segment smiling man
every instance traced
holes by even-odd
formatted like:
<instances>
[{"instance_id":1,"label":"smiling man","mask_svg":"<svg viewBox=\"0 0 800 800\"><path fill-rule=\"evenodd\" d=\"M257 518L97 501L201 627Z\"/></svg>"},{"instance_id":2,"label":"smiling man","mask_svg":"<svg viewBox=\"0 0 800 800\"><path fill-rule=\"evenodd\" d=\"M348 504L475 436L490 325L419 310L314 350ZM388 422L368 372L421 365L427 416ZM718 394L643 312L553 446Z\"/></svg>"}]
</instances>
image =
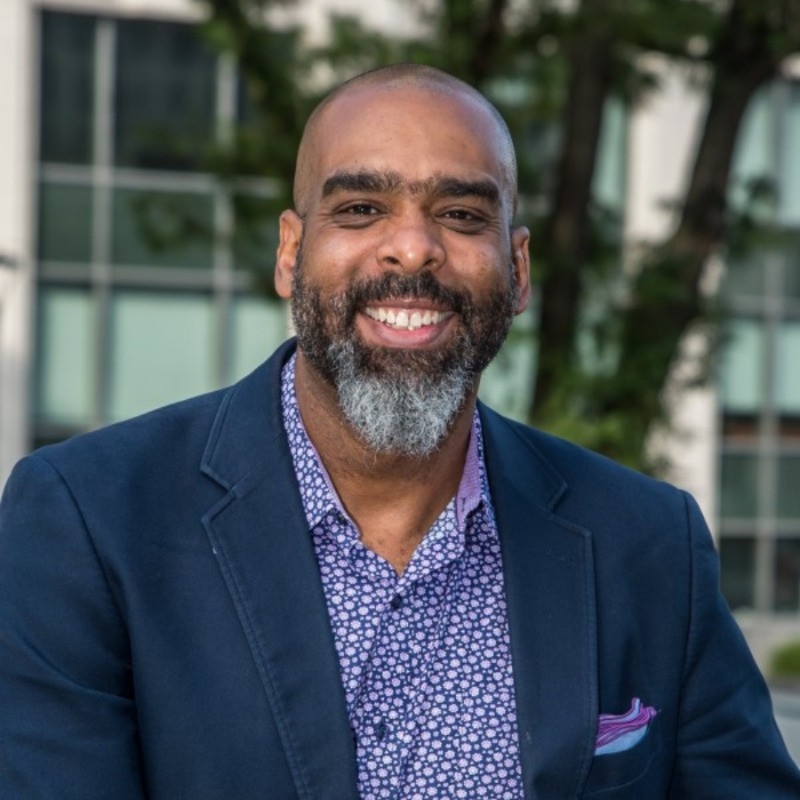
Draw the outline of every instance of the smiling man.
<instances>
[{"instance_id":1,"label":"smiling man","mask_svg":"<svg viewBox=\"0 0 800 800\"><path fill-rule=\"evenodd\" d=\"M800 778L777 733L766 688L717 589L717 560L706 526L690 497L572 445L504 419L477 402L478 380L529 299L528 230L514 225L517 192L514 150L506 126L485 97L449 75L418 65L400 65L361 75L334 91L311 116L298 152L294 207L281 215L275 286L291 301L297 336L239 384L37 452L17 465L0 509L0 797L71 800L249 800L498 799L505 800L744 798L787 800L800 796Z\"/></svg>"}]
</instances>

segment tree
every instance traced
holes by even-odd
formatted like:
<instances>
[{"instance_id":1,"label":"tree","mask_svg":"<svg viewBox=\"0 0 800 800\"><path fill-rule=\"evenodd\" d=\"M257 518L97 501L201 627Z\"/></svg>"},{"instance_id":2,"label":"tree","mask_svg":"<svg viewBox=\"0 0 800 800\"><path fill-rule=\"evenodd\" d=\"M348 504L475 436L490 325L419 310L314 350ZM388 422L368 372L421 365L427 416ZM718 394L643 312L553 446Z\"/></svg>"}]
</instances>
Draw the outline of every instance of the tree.
<instances>
[{"instance_id":1,"label":"tree","mask_svg":"<svg viewBox=\"0 0 800 800\"><path fill-rule=\"evenodd\" d=\"M746 108L758 89L778 74L783 59L800 50L800 15L795 0L536 0L512 3L508 0L412 0L404 5L420 24L416 37L393 37L368 29L354 16L332 15L330 42L314 48L305 44L300 27L276 29L268 21L276 7L296 5L284 0L197 0L208 13L204 33L217 48L233 54L248 85L254 113L252 124L230 140L216 167L225 174L269 174L278 177L287 201L295 145L308 110L328 84L373 66L401 60L419 61L446 69L481 89L501 107L520 146L520 185L534 229L532 252L539 289L538 368L530 403L531 423L567 435L622 461L648 469L645 446L649 433L666 419L663 391L685 336L711 313L699 287L709 256L723 245L733 223L726 201L735 143ZM631 106L659 87L644 55L657 53L677 66L692 68L703 78L708 101L693 167L683 197L675 199L676 225L664 241L623 253L615 210L604 209L592 189L605 110L614 99ZM608 298L601 315L590 324L587 308L599 296ZM532 151L526 144L536 136L557 146ZM581 357L587 339L597 358ZM326 86L314 78L327 74Z\"/></svg>"},{"instance_id":2,"label":"tree","mask_svg":"<svg viewBox=\"0 0 800 800\"><path fill-rule=\"evenodd\" d=\"M704 3L691 9L692 3L636 4L642 13L642 28L634 29L617 16L635 4L601 0L584 0L587 28L571 42L580 52L575 59L566 101L566 122L556 194L545 227L542 288L543 310L539 332L542 357L533 412L557 426L585 419L594 430L592 444L616 457L642 466L645 440L653 425L664 417L662 393L681 342L691 327L704 319L707 311L700 288L704 265L726 235L728 185L736 138L746 109L755 92L777 73L782 59L800 48L800 16L789 0L766 2L735 0L722 10ZM644 254L622 305L615 309L617 368L611 373L587 376L578 366L578 394L564 380L563 363L575 363L575 332L586 273L586 208L589 204L586 153L597 141L586 141L596 123L598 106L609 96L614 58L621 54L626 71L637 67L627 54L653 49L684 61L701 61L707 71L708 106L691 175L683 198L677 204L678 221L673 233ZM692 45L699 30L709 45L702 57L692 54ZM661 10L686 23L667 26ZM594 110L594 118L586 119L582 105Z\"/></svg>"}]
</instances>

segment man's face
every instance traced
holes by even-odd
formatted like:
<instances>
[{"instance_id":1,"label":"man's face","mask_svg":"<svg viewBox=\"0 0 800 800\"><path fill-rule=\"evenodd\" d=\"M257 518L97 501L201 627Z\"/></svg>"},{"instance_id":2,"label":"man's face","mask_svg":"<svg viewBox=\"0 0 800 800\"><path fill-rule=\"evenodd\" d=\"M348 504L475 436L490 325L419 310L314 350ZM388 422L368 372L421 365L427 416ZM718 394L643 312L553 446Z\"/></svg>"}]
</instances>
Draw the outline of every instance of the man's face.
<instances>
[{"instance_id":1,"label":"man's face","mask_svg":"<svg viewBox=\"0 0 800 800\"><path fill-rule=\"evenodd\" d=\"M336 388L346 416L375 448L429 453L446 434L455 415L476 390L478 376L499 349L514 314L526 308L528 297L527 230L510 231L510 208L502 152L491 115L468 98L407 88L389 92L367 86L335 100L320 120L307 165L315 180L309 181L303 219L289 211L283 215L276 284L283 297L291 296L300 353L318 374ZM367 434L355 417L354 404L368 415L388 418L397 405L394 433ZM446 417L425 434L425 446L406 447L413 418L422 413ZM375 389L371 410L363 411L368 385Z\"/></svg>"}]
</instances>

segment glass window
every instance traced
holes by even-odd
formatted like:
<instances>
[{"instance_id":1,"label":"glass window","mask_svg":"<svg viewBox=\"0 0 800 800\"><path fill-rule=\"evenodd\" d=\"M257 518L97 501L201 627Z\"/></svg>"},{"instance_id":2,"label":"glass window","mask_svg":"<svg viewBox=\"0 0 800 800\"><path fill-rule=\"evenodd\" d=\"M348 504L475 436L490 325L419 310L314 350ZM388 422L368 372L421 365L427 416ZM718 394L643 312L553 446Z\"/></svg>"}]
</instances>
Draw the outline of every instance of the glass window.
<instances>
[{"instance_id":1,"label":"glass window","mask_svg":"<svg viewBox=\"0 0 800 800\"><path fill-rule=\"evenodd\" d=\"M784 291L787 296L793 299L800 299L800 236L795 233L792 238L784 269Z\"/></svg>"},{"instance_id":2,"label":"glass window","mask_svg":"<svg viewBox=\"0 0 800 800\"><path fill-rule=\"evenodd\" d=\"M800 456L794 455L783 455L778 462L778 517L785 519L800 519Z\"/></svg>"},{"instance_id":3,"label":"glass window","mask_svg":"<svg viewBox=\"0 0 800 800\"><path fill-rule=\"evenodd\" d=\"M271 289L275 263L275 255L278 244L278 218L285 204L282 200L262 195L238 193L232 197L235 223L233 250L236 269L249 270L266 279Z\"/></svg>"},{"instance_id":4,"label":"glass window","mask_svg":"<svg viewBox=\"0 0 800 800\"><path fill-rule=\"evenodd\" d=\"M721 567L721 589L731 609L753 608L755 604L755 539L751 537L743 538L722 536L719 547Z\"/></svg>"},{"instance_id":5,"label":"glass window","mask_svg":"<svg viewBox=\"0 0 800 800\"><path fill-rule=\"evenodd\" d=\"M39 259L89 263L92 258L92 191L90 187L71 184L61 184L44 182L40 185L39 204Z\"/></svg>"},{"instance_id":6,"label":"glass window","mask_svg":"<svg viewBox=\"0 0 800 800\"><path fill-rule=\"evenodd\" d=\"M209 268L212 264L213 203L210 195L188 192L166 192L119 189L114 194L112 245L112 262L118 265Z\"/></svg>"},{"instance_id":7,"label":"glass window","mask_svg":"<svg viewBox=\"0 0 800 800\"><path fill-rule=\"evenodd\" d=\"M94 380L94 320L92 300L88 291L81 289L54 287L44 287L39 292L38 318L36 410L38 421L54 425L86 427L91 423Z\"/></svg>"},{"instance_id":8,"label":"glass window","mask_svg":"<svg viewBox=\"0 0 800 800\"><path fill-rule=\"evenodd\" d=\"M738 138L734 157L731 202L734 207L741 209L749 208L753 183L773 179L775 171L773 154L775 141L774 94L774 86L768 86L757 94L747 109Z\"/></svg>"},{"instance_id":9,"label":"glass window","mask_svg":"<svg viewBox=\"0 0 800 800\"><path fill-rule=\"evenodd\" d=\"M625 183L626 175L625 164L627 153L626 143L627 139L627 115L625 106L620 101L612 100L605 105L598 152L597 170L594 176L593 185L595 197L600 203L613 209L622 210L625 202Z\"/></svg>"},{"instance_id":10,"label":"glass window","mask_svg":"<svg viewBox=\"0 0 800 800\"><path fill-rule=\"evenodd\" d=\"M725 454L722 459L721 480L721 513L723 518L738 518L753 519L757 516L758 490L758 460L755 454Z\"/></svg>"},{"instance_id":11,"label":"glass window","mask_svg":"<svg viewBox=\"0 0 800 800\"><path fill-rule=\"evenodd\" d=\"M765 293L765 252L762 248L742 255L732 254L728 262L723 290L726 295L737 297L762 297Z\"/></svg>"},{"instance_id":12,"label":"glass window","mask_svg":"<svg viewBox=\"0 0 800 800\"><path fill-rule=\"evenodd\" d=\"M800 414L800 322L785 323L779 328L777 337L776 394L776 404L779 411L784 414L793 415Z\"/></svg>"},{"instance_id":13,"label":"glass window","mask_svg":"<svg viewBox=\"0 0 800 800\"><path fill-rule=\"evenodd\" d=\"M720 364L720 390L725 448L721 464L720 511L725 529L735 518L737 534L746 520L760 519L756 548L753 539L722 541L722 586L733 605L754 605L753 574L759 575L766 583L758 591L759 611L800 611L800 528L789 530L800 523L800 323L797 312L800 289L800 158L796 144L800 139L800 81L780 79L760 91L748 109L737 145L731 201L734 208L745 208L768 226L740 250L733 241L725 290L732 308L745 309L750 319L733 320L725 329L729 335ZM767 189L760 195L750 195L747 189ZM757 205L747 202L761 197Z\"/></svg>"},{"instance_id":14,"label":"glass window","mask_svg":"<svg viewBox=\"0 0 800 800\"><path fill-rule=\"evenodd\" d=\"M721 364L722 369L720 386L721 398L724 409L735 413L756 412L763 404L762 360L763 342L763 329L759 322L752 320L735 320L730 322L727 330L728 338Z\"/></svg>"},{"instance_id":15,"label":"glass window","mask_svg":"<svg viewBox=\"0 0 800 800\"><path fill-rule=\"evenodd\" d=\"M44 12L42 16L41 109L41 132L40 137L41 159L47 162L75 163L86 164L91 162L94 91L93 77L95 21L92 17L75 14Z\"/></svg>"},{"instance_id":16,"label":"glass window","mask_svg":"<svg viewBox=\"0 0 800 800\"><path fill-rule=\"evenodd\" d=\"M775 564L775 597L774 602L775 610L796 612L800 611L800 538L795 539L781 538L776 541Z\"/></svg>"},{"instance_id":17,"label":"glass window","mask_svg":"<svg viewBox=\"0 0 800 800\"><path fill-rule=\"evenodd\" d=\"M240 297L235 301L233 313L233 356L228 373L228 381L234 381L244 376L266 359L280 342L287 338L288 310L287 305L281 302L251 297Z\"/></svg>"},{"instance_id":18,"label":"glass window","mask_svg":"<svg viewBox=\"0 0 800 800\"><path fill-rule=\"evenodd\" d=\"M780 220L783 224L793 226L800 224L800 153L797 146L800 141L800 83L796 82L787 83L785 118L782 140L783 144L779 174L780 185L779 196Z\"/></svg>"},{"instance_id":19,"label":"glass window","mask_svg":"<svg viewBox=\"0 0 800 800\"><path fill-rule=\"evenodd\" d=\"M213 308L211 296L148 291L120 291L114 295L112 303L109 402L108 416L115 421L173 401L209 390L214 386L214 339Z\"/></svg>"},{"instance_id":20,"label":"glass window","mask_svg":"<svg viewBox=\"0 0 800 800\"><path fill-rule=\"evenodd\" d=\"M213 138L215 121L215 58L202 44L192 26L178 23L131 20L117 23L117 78L115 126L115 157L118 165L146 168L182 170L199 168L204 148Z\"/></svg>"}]
</instances>

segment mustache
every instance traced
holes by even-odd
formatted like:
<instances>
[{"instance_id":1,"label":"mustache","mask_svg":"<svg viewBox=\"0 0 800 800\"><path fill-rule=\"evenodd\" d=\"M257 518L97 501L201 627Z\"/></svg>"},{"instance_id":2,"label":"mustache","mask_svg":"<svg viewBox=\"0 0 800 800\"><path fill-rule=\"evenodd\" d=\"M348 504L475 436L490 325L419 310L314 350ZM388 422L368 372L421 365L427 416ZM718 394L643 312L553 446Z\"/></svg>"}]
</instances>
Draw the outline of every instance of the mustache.
<instances>
[{"instance_id":1,"label":"mustache","mask_svg":"<svg viewBox=\"0 0 800 800\"><path fill-rule=\"evenodd\" d=\"M376 278L361 281L349 287L344 294L343 298L348 317L352 320L356 313L371 303L400 299L425 299L444 306L460 315L468 313L472 305L471 298L467 292L459 291L442 285L431 272L426 271L410 275L394 273L386 273Z\"/></svg>"}]
</instances>

